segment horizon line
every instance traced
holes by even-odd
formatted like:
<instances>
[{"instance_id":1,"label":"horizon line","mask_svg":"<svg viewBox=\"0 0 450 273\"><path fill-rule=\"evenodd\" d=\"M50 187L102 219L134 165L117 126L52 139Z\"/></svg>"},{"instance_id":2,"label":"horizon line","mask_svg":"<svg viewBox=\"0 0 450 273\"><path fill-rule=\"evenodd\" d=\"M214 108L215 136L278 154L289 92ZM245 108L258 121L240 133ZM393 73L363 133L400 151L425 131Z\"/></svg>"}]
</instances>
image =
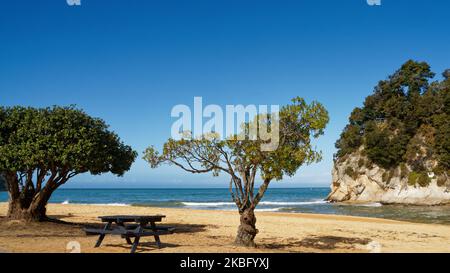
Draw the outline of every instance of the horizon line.
<instances>
[{"instance_id":1,"label":"horizon line","mask_svg":"<svg viewBox=\"0 0 450 273\"><path fill-rule=\"evenodd\" d=\"M64 187L57 190L88 190L86 189L95 190L124 190L122 189L131 190L148 189L169 190L174 190L195 189L224 189L229 190L229 188L227 187L178 187L180 188L174 187L128 187L130 188L122 187L124 188L120 187L119 188L115 187L107 187L103 188L95 187L91 188L87 187ZM326 186L306 186L304 187L271 187L271 189L298 189L317 188L330 188Z\"/></svg>"}]
</instances>

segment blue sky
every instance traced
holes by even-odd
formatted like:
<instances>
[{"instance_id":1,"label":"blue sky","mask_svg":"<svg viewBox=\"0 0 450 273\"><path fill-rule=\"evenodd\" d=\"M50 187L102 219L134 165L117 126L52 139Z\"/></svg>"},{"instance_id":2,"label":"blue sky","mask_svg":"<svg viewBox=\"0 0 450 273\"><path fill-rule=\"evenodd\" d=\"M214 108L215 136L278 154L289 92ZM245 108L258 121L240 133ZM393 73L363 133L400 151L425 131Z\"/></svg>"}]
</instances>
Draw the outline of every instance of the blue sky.
<instances>
[{"instance_id":1,"label":"blue sky","mask_svg":"<svg viewBox=\"0 0 450 273\"><path fill-rule=\"evenodd\" d=\"M193 105L193 96L202 96L205 104L287 104L292 97L298 96L322 102L330 112L331 120L325 134L317 144L324 153L324 159L321 163L301 168L295 177L274 184L279 187L328 186L331 181L332 156L335 151L334 143L345 125L349 114L355 106L360 106L364 98L371 93L376 83L398 68L405 60L414 59L429 62L436 73L450 67L450 2L446 0L381 0L382 6L369 6L365 0L312 0L306 1L268 0L152 0L81 0L82 6L68 6L65 0L50 0L36 1L12 0L2 2L0 9L0 105L19 105L42 106L75 104L92 115L103 118L122 139L141 153L150 144L160 147L170 135L170 127L175 120L169 116L173 106L179 104ZM171 166L152 171L140 157L123 179L107 175L95 177L85 175L75 178L68 187L221 187L226 185L227 177L213 178L209 175L189 175Z\"/></svg>"}]
</instances>

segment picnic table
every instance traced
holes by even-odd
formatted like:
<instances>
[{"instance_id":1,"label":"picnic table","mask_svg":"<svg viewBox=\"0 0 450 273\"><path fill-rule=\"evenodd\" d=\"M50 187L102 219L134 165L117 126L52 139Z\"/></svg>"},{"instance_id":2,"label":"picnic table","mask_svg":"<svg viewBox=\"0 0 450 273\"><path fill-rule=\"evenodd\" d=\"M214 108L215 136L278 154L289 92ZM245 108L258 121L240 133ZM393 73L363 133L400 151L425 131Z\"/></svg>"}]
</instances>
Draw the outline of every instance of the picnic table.
<instances>
[{"instance_id":1,"label":"picnic table","mask_svg":"<svg viewBox=\"0 0 450 273\"><path fill-rule=\"evenodd\" d=\"M126 240L127 244L132 245L131 253L135 253L141 237L153 236L155 240L157 247L161 249L161 242L159 236L173 233L174 227L156 226L156 222L160 222L167 216L161 215L146 216L142 215L115 215L113 216L100 216L99 219L106 224L103 229L86 228L85 231L87 235L98 235L99 237L96 243L95 248L100 247L101 244L106 235L119 235ZM135 238L132 243L131 238Z\"/></svg>"}]
</instances>

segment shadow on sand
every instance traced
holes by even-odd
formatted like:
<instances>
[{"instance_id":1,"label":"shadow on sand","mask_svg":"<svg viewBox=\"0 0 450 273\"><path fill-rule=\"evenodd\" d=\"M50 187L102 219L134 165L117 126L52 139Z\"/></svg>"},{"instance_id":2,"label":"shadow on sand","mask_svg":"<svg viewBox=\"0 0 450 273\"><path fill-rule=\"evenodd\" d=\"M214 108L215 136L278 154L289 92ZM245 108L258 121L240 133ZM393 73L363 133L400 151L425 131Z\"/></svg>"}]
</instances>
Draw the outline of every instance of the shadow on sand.
<instances>
[{"instance_id":1,"label":"shadow on sand","mask_svg":"<svg viewBox=\"0 0 450 273\"><path fill-rule=\"evenodd\" d=\"M207 225L189 224L184 224L164 223L164 227L165 225L175 228L174 234L193 233L201 232L206 230ZM154 241L152 236L150 236L142 239L146 240L150 240L148 241L140 242L136 252L137 253L155 250L159 249ZM102 246L111 247L115 247L130 250L130 245L126 243L115 244L104 242ZM162 239L161 245L161 249L168 248L174 248L182 245L170 243L165 243ZM105 225L101 224L87 224L86 227L102 228Z\"/></svg>"},{"instance_id":2,"label":"shadow on sand","mask_svg":"<svg viewBox=\"0 0 450 273\"><path fill-rule=\"evenodd\" d=\"M82 228L98 228L100 229L104 227L104 223L80 222L68 222L59 219L66 219L72 217L67 215L50 215L49 218L42 222L36 222L10 221L5 217L0 216L0 237L4 237L8 238L12 237L23 238L44 238L48 237L59 238L71 238L79 236L82 237L87 236ZM206 231L207 225L190 224L164 223L160 226L169 226L175 228L174 233L179 234L194 233ZM144 242L139 245L139 250L143 251L156 248L155 242ZM179 245L169 244L163 242L162 247L176 247ZM111 246L129 248L130 246L126 244L110 245Z\"/></svg>"},{"instance_id":3,"label":"shadow on sand","mask_svg":"<svg viewBox=\"0 0 450 273\"><path fill-rule=\"evenodd\" d=\"M140 242L138 247L136 251L136 253L140 253L145 252L152 251L160 249L160 248L157 247L155 242ZM104 243L103 246L108 247L112 247L125 249L128 251L130 250L131 246L125 243L121 244ZM173 248L181 246L178 244L174 244L161 242L161 249L167 248ZM149 240L152 240L152 237L148 237Z\"/></svg>"}]
</instances>

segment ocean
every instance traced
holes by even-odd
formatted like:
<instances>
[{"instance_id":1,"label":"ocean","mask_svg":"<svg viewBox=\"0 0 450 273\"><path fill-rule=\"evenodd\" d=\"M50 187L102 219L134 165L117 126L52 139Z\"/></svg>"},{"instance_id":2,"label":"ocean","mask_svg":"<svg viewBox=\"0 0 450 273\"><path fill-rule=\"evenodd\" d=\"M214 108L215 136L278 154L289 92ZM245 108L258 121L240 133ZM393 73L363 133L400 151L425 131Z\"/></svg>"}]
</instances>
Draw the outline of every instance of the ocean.
<instances>
[{"instance_id":1,"label":"ocean","mask_svg":"<svg viewBox=\"0 0 450 273\"><path fill-rule=\"evenodd\" d=\"M267 191L265 196L258 206L257 211L298 213L333 214L382 218L428 223L450 224L450 206L443 206L425 207L419 206L385 205L378 203L355 205L333 204L323 201L331 190L328 188L272 188ZM237 211L232 201L228 189L60 189L53 194L50 203L67 204L85 204L119 206L130 206L130 214L132 214L132 206L144 206L176 208ZM6 202L8 198L7 192L0 192L0 202Z\"/></svg>"}]
</instances>

